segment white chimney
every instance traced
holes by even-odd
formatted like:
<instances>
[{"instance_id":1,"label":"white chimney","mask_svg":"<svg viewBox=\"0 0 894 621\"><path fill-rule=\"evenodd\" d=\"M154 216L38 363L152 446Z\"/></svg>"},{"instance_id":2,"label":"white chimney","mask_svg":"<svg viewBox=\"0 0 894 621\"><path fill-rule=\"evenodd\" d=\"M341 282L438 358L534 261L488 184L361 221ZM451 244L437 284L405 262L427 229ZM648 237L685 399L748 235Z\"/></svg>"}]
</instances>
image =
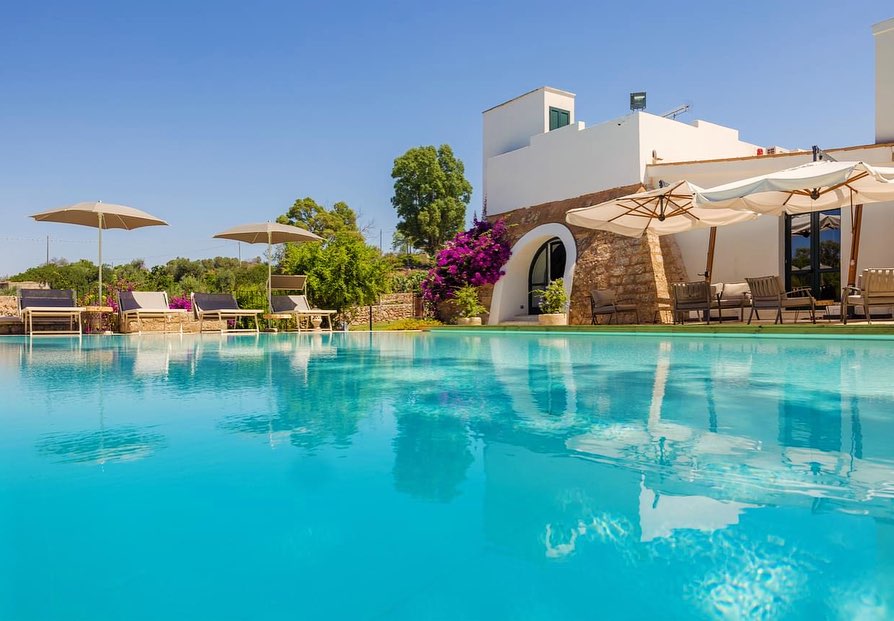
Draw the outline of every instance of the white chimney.
<instances>
[{"instance_id":1,"label":"white chimney","mask_svg":"<svg viewBox=\"0 0 894 621\"><path fill-rule=\"evenodd\" d=\"M876 46L876 133L875 140L877 144L883 143L894 142L894 17L874 25L872 29Z\"/></svg>"}]
</instances>

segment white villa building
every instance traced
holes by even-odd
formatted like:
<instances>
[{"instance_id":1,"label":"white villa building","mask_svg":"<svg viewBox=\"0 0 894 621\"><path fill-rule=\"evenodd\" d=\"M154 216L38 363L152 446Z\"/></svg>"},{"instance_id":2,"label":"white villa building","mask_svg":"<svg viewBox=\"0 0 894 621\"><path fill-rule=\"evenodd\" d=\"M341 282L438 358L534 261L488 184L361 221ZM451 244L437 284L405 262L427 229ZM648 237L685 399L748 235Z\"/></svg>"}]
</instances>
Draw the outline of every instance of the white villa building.
<instances>
[{"instance_id":1,"label":"white villa building","mask_svg":"<svg viewBox=\"0 0 894 621\"><path fill-rule=\"evenodd\" d=\"M650 321L668 297L668 282L697 279L704 272L708 231L700 230L659 239L630 239L565 224L564 215L568 210L682 179L706 187L804 164L812 160L812 151L795 151L743 142L737 130L698 120L688 123L639 111L590 127L576 119L574 94L543 86L483 112L484 201L488 218L504 217L511 226L514 244L505 275L494 288L489 323L501 323L540 312L530 292L553 278L563 277L571 298L570 323L589 323L589 289L610 288L639 303L641 320ZM789 217L768 217L719 229L712 278L713 282L742 282L745 277L781 274L788 284L811 285L818 299L836 299L847 274L851 226L849 209L840 212L840 228L826 228L819 215L803 217L793 236ZM881 166L894 166L894 17L872 27L876 48L876 136L873 144L823 149L835 160L858 160ZM894 202L865 206L858 268L894 266ZM830 248L840 251L837 258L829 256Z\"/></svg>"}]
</instances>

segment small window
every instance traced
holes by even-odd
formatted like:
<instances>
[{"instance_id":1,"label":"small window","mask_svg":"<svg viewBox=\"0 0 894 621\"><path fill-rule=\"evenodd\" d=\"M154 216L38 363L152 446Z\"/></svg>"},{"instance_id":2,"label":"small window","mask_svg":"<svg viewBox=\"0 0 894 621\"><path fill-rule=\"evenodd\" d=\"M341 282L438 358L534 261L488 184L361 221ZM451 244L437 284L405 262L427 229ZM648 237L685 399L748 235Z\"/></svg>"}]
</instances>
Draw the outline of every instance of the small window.
<instances>
[{"instance_id":1,"label":"small window","mask_svg":"<svg viewBox=\"0 0 894 621\"><path fill-rule=\"evenodd\" d=\"M570 124L570 112L566 110L550 107L549 110L549 130L551 131L566 126Z\"/></svg>"}]
</instances>

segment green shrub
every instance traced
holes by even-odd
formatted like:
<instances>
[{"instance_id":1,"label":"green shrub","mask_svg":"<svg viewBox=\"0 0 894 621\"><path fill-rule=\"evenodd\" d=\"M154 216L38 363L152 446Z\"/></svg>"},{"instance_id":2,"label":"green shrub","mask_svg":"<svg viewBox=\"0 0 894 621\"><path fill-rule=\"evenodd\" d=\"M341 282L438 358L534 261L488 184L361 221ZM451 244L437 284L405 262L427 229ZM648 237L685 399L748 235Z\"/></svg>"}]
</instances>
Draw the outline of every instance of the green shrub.
<instances>
[{"instance_id":1,"label":"green shrub","mask_svg":"<svg viewBox=\"0 0 894 621\"><path fill-rule=\"evenodd\" d=\"M540 306L542 312L548 314L564 313L567 309L568 299L564 286L563 278L559 278L550 282L546 288L542 293L542 298Z\"/></svg>"},{"instance_id":2,"label":"green shrub","mask_svg":"<svg viewBox=\"0 0 894 621\"><path fill-rule=\"evenodd\" d=\"M454 301L461 316L466 318L479 316L487 310L480 302L477 288L470 285L466 285L456 290L454 297Z\"/></svg>"}]
</instances>

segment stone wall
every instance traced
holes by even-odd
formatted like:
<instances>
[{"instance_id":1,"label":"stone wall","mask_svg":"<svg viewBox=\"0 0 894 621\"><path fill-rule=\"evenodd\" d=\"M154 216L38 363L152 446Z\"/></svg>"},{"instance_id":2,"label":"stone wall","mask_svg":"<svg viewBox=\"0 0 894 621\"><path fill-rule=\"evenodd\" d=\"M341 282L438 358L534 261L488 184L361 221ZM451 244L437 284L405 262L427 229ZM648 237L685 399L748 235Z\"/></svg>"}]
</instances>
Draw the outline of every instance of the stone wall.
<instances>
[{"instance_id":1,"label":"stone wall","mask_svg":"<svg viewBox=\"0 0 894 621\"><path fill-rule=\"evenodd\" d=\"M640 322L670 321L669 305L670 301L669 282L687 280L677 243L670 237L659 238L650 234L641 238L631 238L603 231L598 231L566 224L565 215L568 210L596 204L642 190L642 185L635 184L512 211L489 219L503 218L507 223L513 245L526 233L544 224L557 223L565 225L571 232L577 245L577 261L573 281L569 312L569 324L588 324L591 320L589 290L594 289L610 289L615 291L620 302L628 302L637 304ZM634 317L623 315L619 320L632 322Z\"/></svg>"},{"instance_id":2,"label":"stone wall","mask_svg":"<svg viewBox=\"0 0 894 621\"><path fill-rule=\"evenodd\" d=\"M395 293L381 296L378 304L371 307L373 323L384 323L404 319L411 319L416 317L416 308L415 295L411 293ZM349 325L368 325L370 308L369 306L355 308L348 313Z\"/></svg>"},{"instance_id":3,"label":"stone wall","mask_svg":"<svg viewBox=\"0 0 894 621\"><path fill-rule=\"evenodd\" d=\"M16 296L0 296L0 317L11 316L18 316L18 304Z\"/></svg>"},{"instance_id":4,"label":"stone wall","mask_svg":"<svg viewBox=\"0 0 894 621\"><path fill-rule=\"evenodd\" d=\"M16 296L0 296L0 335L5 334L23 334L24 328L18 317L18 305Z\"/></svg>"}]
</instances>

